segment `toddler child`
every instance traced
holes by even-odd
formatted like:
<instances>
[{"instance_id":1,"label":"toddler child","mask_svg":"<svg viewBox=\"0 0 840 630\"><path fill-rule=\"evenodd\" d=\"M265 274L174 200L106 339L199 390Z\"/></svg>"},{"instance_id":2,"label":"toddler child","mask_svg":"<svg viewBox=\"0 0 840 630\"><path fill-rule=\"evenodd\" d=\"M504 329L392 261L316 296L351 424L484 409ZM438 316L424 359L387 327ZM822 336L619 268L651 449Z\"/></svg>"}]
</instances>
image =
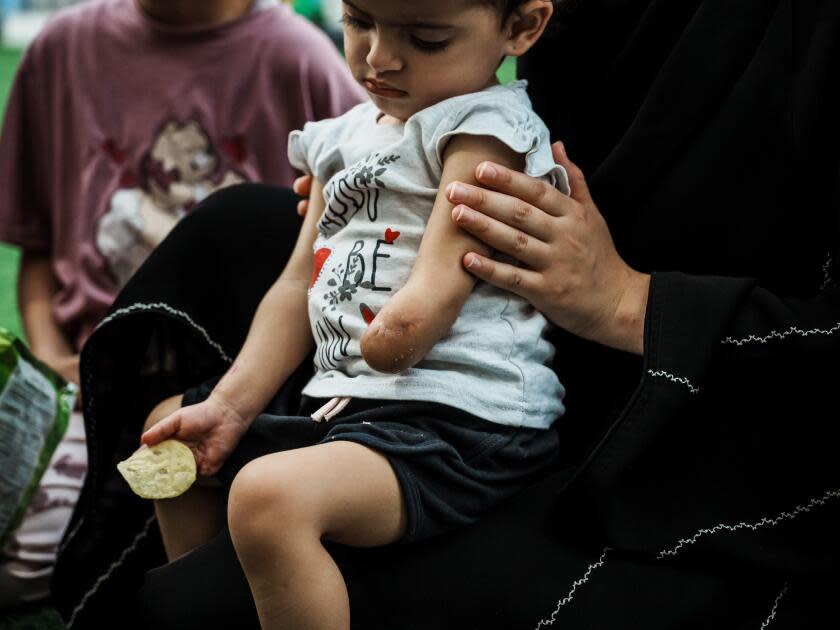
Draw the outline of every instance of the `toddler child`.
<instances>
[{"instance_id":1,"label":"toddler child","mask_svg":"<svg viewBox=\"0 0 840 630\"><path fill-rule=\"evenodd\" d=\"M349 605L344 581L322 541L365 547L418 540L474 521L480 513L523 487L554 460L558 437L548 428L562 412L563 389L549 364L554 351L544 337L548 322L520 297L474 281L460 264L467 251L489 254L487 248L453 225L445 190L457 181L472 182L481 160L492 160L544 178L567 192L566 175L552 160L547 129L532 110L522 82L499 86L494 73L505 55L521 55L540 37L553 11L549 0L356 0L344 2L345 48L350 69L371 98L340 117L309 124L289 137L289 161L314 177L307 216L291 259L258 308L243 348L223 379L162 403L150 416L142 441L149 445L174 436L193 447L201 476L212 476L233 460L246 462L232 477L226 516L264 628L349 628ZM184 519L203 513L193 489L174 503L160 502L155 506L170 559L184 553L209 532L188 538ZM272 400L310 351L314 338L316 372L304 389L299 416L271 414ZM247 432L262 444L247 454L251 440L240 442Z\"/></svg>"}]
</instances>

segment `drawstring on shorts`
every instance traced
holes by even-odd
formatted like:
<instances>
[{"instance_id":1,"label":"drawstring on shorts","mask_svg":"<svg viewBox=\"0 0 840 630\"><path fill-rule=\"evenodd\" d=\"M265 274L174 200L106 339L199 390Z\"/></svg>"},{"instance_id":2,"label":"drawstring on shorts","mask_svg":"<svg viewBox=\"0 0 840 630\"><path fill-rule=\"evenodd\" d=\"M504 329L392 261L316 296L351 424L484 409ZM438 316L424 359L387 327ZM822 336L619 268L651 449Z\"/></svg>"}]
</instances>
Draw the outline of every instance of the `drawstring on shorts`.
<instances>
[{"instance_id":1,"label":"drawstring on shorts","mask_svg":"<svg viewBox=\"0 0 840 630\"><path fill-rule=\"evenodd\" d=\"M352 399L351 397L335 397L331 399L323 406L311 414L312 420L316 422L329 421L345 409Z\"/></svg>"}]
</instances>

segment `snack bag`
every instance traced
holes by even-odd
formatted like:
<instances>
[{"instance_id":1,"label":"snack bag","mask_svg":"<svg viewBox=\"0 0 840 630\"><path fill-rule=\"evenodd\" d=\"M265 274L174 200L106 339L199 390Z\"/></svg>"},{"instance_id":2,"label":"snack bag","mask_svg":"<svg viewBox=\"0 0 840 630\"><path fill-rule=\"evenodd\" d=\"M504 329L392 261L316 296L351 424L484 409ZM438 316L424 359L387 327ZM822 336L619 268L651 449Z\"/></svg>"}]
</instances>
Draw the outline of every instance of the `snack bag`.
<instances>
[{"instance_id":1,"label":"snack bag","mask_svg":"<svg viewBox=\"0 0 840 630\"><path fill-rule=\"evenodd\" d=\"M5 542L9 534L20 522L55 449L66 431L78 391L76 386L68 382L33 356L23 343L7 330L0 327L0 549Z\"/></svg>"}]
</instances>

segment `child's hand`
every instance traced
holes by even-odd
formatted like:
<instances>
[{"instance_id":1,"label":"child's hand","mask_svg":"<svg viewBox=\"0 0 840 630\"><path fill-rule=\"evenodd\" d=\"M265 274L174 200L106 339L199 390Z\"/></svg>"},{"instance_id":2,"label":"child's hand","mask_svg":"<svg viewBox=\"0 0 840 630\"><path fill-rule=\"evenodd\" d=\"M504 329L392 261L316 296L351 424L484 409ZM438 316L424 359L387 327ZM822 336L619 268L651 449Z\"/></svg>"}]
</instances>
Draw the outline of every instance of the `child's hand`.
<instances>
[{"instance_id":1,"label":"child's hand","mask_svg":"<svg viewBox=\"0 0 840 630\"><path fill-rule=\"evenodd\" d=\"M250 424L232 407L211 394L208 399L200 403L182 408L165 418L141 435L141 443L151 446L170 438L177 439L188 445L195 455L197 469L200 475L211 476L217 472L238 443Z\"/></svg>"}]
</instances>

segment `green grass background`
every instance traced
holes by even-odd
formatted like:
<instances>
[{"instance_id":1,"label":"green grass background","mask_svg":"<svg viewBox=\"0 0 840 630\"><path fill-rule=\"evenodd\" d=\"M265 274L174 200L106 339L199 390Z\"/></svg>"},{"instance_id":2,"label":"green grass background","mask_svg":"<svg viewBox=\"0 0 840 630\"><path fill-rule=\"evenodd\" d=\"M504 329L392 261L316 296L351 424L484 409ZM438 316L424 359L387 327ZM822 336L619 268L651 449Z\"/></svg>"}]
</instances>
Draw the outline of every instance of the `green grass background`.
<instances>
[{"instance_id":1,"label":"green grass background","mask_svg":"<svg viewBox=\"0 0 840 630\"><path fill-rule=\"evenodd\" d=\"M19 261L19 253L17 248L0 243L0 327L5 327L20 335L22 330L17 308L16 293L16 280ZM16 49L0 48L0 114L4 113L9 90L22 52Z\"/></svg>"}]
</instances>

